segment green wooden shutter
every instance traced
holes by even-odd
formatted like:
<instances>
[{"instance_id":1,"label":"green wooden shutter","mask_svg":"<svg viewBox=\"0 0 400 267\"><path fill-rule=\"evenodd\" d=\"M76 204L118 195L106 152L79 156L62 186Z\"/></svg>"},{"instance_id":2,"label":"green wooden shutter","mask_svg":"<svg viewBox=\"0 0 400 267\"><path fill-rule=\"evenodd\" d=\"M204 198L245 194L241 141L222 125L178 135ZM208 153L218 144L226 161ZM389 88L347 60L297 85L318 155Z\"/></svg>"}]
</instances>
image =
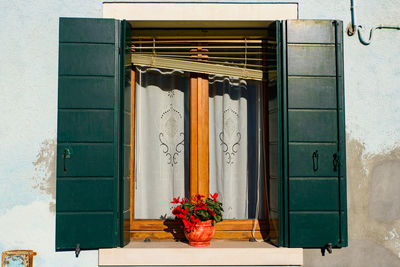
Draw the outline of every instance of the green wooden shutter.
<instances>
[{"instance_id":1,"label":"green wooden shutter","mask_svg":"<svg viewBox=\"0 0 400 267\"><path fill-rule=\"evenodd\" d=\"M265 171L267 172L266 179L268 194L268 200L269 214L267 214L267 218L269 221L269 234L268 238L270 242L276 245L282 245L282 242L278 239L281 237L279 229L281 222L279 216L280 207L281 203L280 199L281 195L277 192L281 192L281 170L279 158L281 157L281 152L279 140L281 126L279 107L280 97L277 90L281 80L267 75L266 92L264 92L264 103L267 117L265 123L268 126L266 135L267 139L267 145L266 149L267 153ZM279 46L274 46L270 45L265 48L268 55L276 54L276 57L266 57L266 64L272 68L276 69L280 67L277 57L279 53ZM279 36L280 21L276 21L267 28L268 34L268 40L272 43L276 41L278 34Z\"/></svg>"},{"instance_id":2,"label":"green wooden shutter","mask_svg":"<svg viewBox=\"0 0 400 267\"><path fill-rule=\"evenodd\" d=\"M344 105L343 86L343 56L342 22L323 20L290 20L282 22L280 29L281 68L280 73L281 80L279 88L282 99L280 109L282 113L282 134L281 138L283 167L282 172L282 197L283 203L281 211L281 244L291 247L324 247L330 243L335 247L347 246L346 178L345 159Z\"/></svg>"},{"instance_id":3,"label":"green wooden shutter","mask_svg":"<svg viewBox=\"0 0 400 267\"><path fill-rule=\"evenodd\" d=\"M120 59L121 79L120 79L122 91L121 89L121 130L121 144L120 157L124 160L121 160L121 170L120 183L121 187L120 192L120 205L121 209L120 230L120 246L126 245L130 240L130 224L131 220L130 213L130 189L131 155L130 155L132 146L131 141L131 72L132 68L130 63L129 49L126 39L131 33L131 28L129 24L125 19L121 23L121 48Z\"/></svg>"},{"instance_id":4,"label":"green wooden shutter","mask_svg":"<svg viewBox=\"0 0 400 267\"><path fill-rule=\"evenodd\" d=\"M116 247L119 241L118 209L119 211L118 192L120 167L119 162L119 116L120 89L119 64L119 28L120 22L112 19L91 19L61 18L59 32L59 76L58 109L57 156L56 232L56 250L62 250L75 249L77 243L83 249L90 249L104 247Z\"/></svg>"}]
</instances>

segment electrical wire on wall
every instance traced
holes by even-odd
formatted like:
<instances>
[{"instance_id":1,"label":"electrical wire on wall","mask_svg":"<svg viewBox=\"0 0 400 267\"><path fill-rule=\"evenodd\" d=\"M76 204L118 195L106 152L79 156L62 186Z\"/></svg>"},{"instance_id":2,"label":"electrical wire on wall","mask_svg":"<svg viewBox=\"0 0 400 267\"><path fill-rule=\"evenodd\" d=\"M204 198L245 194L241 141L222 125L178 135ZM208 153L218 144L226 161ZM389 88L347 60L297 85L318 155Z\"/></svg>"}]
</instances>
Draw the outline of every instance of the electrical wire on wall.
<instances>
[{"instance_id":1,"label":"electrical wire on wall","mask_svg":"<svg viewBox=\"0 0 400 267\"><path fill-rule=\"evenodd\" d=\"M348 26L347 30L347 34L350 36L354 35L357 30L359 41L364 45L368 45L372 42L373 34L375 30L385 29L390 30L400 30L400 25L384 25L382 24L371 28L370 31L368 40L364 39L360 30L364 28L360 25L356 25L355 23L355 19L354 12L355 14L354 7L354 0L351 0L351 8L350 6L351 14L351 25Z\"/></svg>"}]
</instances>

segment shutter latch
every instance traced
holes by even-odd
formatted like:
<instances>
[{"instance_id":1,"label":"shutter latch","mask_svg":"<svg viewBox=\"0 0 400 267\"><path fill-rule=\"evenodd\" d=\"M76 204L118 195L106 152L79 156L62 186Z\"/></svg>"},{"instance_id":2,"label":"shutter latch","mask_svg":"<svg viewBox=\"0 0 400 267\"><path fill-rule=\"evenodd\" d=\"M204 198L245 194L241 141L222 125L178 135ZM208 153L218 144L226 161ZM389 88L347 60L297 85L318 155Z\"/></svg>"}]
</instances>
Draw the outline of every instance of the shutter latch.
<instances>
[{"instance_id":1,"label":"shutter latch","mask_svg":"<svg viewBox=\"0 0 400 267\"><path fill-rule=\"evenodd\" d=\"M339 160L338 153L334 153L333 156L333 171L334 171L336 172L338 168L340 160L339 162Z\"/></svg>"},{"instance_id":2,"label":"shutter latch","mask_svg":"<svg viewBox=\"0 0 400 267\"><path fill-rule=\"evenodd\" d=\"M68 148L64 148L63 157L64 172L67 172L66 162L66 158L67 159L71 158L71 154L72 154L70 149Z\"/></svg>"},{"instance_id":3,"label":"shutter latch","mask_svg":"<svg viewBox=\"0 0 400 267\"><path fill-rule=\"evenodd\" d=\"M332 252L332 243L330 243L326 244L322 249L321 247L321 252L322 256L325 256L325 250L328 251L329 254L333 253Z\"/></svg>"},{"instance_id":4,"label":"shutter latch","mask_svg":"<svg viewBox=\"0 0 400 267\"><path fill-rule=\"evenodd\" d=\"M81 250L80 248L80 244L78 243L77 242L75 250L75 255L77 259L79 255Z\"/></svg>"},{"instance_id":5,"label":"shutter latch","mask_svg":"<svg viewBox=\"0 0 400 267\"><path fill-rule=\"evenodd\" d=\"M315 173L318 169L318 159L319 155L318 154L318 150L315 150L312 155L313 169L313 170Z\"/></svg>"}]
</instances>

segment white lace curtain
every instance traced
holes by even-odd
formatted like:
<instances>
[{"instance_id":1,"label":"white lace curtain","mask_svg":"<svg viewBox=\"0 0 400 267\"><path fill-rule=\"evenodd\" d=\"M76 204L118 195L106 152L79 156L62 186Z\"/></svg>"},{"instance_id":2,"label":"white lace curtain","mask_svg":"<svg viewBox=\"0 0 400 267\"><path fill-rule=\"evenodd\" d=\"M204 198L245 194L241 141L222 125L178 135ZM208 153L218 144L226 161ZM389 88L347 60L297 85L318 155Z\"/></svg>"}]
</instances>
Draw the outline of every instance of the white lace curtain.
<instances>
[{"instance_id":1,"label":"white lace curtain","mask_svg":"<svg viewBox=\"0 0 400 267\"><path fill-rule=\"evenodd\" d=\"M262 190L263 182L262 170L258 168L262 153L258 146L261 141L261 123L262 119L259 114L261 102L261 82L243 80L226 77L209 76L209 121L210 181L210 192L218 192L224 207L224 219L244 219L256 217L256 209L263 210L263 204L264 195ZM260 203L257 208L257 195Z\"/></svg>"},{"instance_id":2,"label":"white lace curtain","mask_svg":"<svg viewBox=\"0 0 400 267\"><path fill-rule=\"evenodd\" d=\"M171 213L171 201L173 197L188 195L189 185L189 135L190 123L189 102L190 76L180 71L138 67L136 71L135 124L135 219L157 219L169 217ZM264 193L258 191L263 185L262 167L259 163L262 159L258 144L262 141L260 131L262 118L260 118L261 83L253 81L223 77L210 76L209 83L209 111L210 193L218 192L225 208L224 219L244 219L256 217L257 199L258 195L258 209L263 211Z\"/></svg>"},{"instance_id":3,"label":"white lace curtain","mask_svg":"<svg viewBox=\"0 0 400 267\"><path fill-rule=\"evenodd\" d=\"M185 171L188 179L189 161L184 159L188 151L186 142L189 131L185 131L185 123L189 122L189 115L188 108L185 104L189 96L190 76L180 71L136 67L135 124L135 202L134 210L136 219L158 219L170 216L171 200L177 196L185 196Z\"/></svg>"}]
</instances>

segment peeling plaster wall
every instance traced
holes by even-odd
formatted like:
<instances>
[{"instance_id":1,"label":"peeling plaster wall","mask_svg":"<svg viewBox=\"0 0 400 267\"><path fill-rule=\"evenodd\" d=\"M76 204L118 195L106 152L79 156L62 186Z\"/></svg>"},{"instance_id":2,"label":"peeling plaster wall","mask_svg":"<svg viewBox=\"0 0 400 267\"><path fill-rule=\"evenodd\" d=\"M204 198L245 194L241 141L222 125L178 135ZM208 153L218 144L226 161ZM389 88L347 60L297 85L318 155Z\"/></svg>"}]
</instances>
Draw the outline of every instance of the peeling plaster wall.
<instances>
[{"instance_id":1,"label":"peeling plaster wall","mask_svg":"<svg viewBox=\"0 0 400 267\"><path fill-rule=\"evenodd\" d=\"M316 250L305 250L304 261L306 266L383 266L387 267L400 266L400 212L399 208L400 198L400 147L390 151L377 154L368 153L364 144L347 134L348 196L349 247L335 251L321 258L321 253Z\"/></svg>"},{"instance_id":2,"label":"peeling plaster wall","mask_svg":"<svg viewBox=\"0 0 400 267\"><path fill-rule=\"evenodd\" d=\"M55 153L57 117L58 17L102 17L102 0L61 0L57 1L43 0L0 0L0 126L0 230L0 251L11 249L33 249L39 253L34 260L36 266L97 266L97 251L84 251L77 260L72 252L54 252L55 236L54 208L55 200ZM400 31L376 31L374 40L370 46L362 46L355 37L345 36L345 63L347 150L349 230L349 248L341 249L322 257L319 250L305 250L305 266L400 266L400 99ZM379 24L400 24L399 0L356 0L356 22L367 27ZM299 19L342 19L345 25L350 22L349 0L289 0L288 2L299 2Z\"/></svg>"}]
</instances>

